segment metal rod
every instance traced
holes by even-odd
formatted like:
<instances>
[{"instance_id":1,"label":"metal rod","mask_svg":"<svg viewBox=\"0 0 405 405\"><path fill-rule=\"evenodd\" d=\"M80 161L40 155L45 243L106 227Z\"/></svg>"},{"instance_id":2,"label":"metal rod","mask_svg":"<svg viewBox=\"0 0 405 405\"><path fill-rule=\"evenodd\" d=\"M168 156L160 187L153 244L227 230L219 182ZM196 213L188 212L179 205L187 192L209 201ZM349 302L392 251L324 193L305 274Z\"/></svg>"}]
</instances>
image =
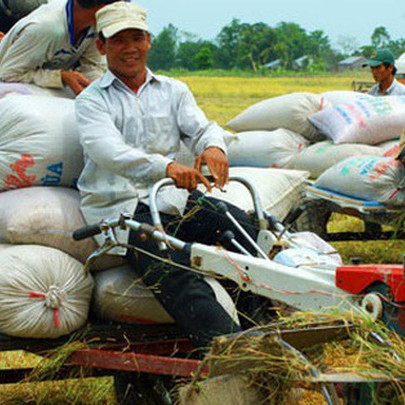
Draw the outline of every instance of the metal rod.
<instances>
[{"instance_id":1,"label":"metal rod","mask_svg":"<svg viewBox=\"0 0 405 405\"><path fill-rule=\"evenodd\" d=\"M253 256L250 252L243 247L240 243L235 240L237 239L232 239L231 242L239 251L248 256Z\"/></svg>"},{"instance_id":2,"label":"metal rod","mask_svg":"<svg viewBox=\"0 0 405 405\"><path fill-rule=\"evenodd\" d=\"M270 259L250 236L241 225L240 225L229 211L226 211L225 214L231 221L235 226L249 242L255 249L265 260L270 261Z\"/></svg>"}]
</instances>

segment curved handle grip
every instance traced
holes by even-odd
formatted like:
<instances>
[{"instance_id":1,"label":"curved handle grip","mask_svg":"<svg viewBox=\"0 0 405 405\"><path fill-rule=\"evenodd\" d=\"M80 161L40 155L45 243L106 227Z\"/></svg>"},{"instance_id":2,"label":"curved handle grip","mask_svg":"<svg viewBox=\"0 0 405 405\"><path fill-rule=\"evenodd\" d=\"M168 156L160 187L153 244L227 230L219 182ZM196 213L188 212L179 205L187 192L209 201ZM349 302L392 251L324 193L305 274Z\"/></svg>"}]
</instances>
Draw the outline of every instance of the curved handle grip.
<instances>
[{"instance_id":1,"label":"curved handle grip","mask_svg":"<svg viewBox=\"0 0 405 405\"><path fill-rule=\"evenodd\" d=\"M75 241L79 241L96 235L101 233L101 222L91 225L87 225L78 229L73 232L72 236Z\"/></svg>"}]
</instances>

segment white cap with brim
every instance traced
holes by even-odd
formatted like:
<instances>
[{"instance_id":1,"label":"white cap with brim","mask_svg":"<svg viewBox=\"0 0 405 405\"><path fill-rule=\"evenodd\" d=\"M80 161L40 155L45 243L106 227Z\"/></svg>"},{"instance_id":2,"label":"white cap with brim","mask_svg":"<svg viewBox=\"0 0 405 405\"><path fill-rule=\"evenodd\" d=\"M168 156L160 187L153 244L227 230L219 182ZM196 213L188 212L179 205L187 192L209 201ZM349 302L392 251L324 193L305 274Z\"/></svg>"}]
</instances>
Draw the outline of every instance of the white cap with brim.
<instances>
[{"instance_id":1,"label":"white cap with brim","mask_svg":"<svg viewBox=\"0 0 405 405\"><path fill-rule=\"evenodd\" d=\"M138 29L144 31L149 32L147 21L146 9L139 5L132 2L118 1L102 8L96 13L97 31L99 33L101 32L105 38L110 38L120 31L128 29Z\"/></svg>"}]
</instances>

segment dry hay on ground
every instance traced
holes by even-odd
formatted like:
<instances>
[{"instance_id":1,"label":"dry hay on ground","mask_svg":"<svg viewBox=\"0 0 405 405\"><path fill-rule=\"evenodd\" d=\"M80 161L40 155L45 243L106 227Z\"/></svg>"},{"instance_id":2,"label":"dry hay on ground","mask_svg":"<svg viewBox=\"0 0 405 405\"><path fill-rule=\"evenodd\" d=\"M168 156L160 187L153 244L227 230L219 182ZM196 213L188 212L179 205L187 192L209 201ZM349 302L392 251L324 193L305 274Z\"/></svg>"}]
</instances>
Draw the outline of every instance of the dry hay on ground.
<instances>
[{"instance_id":1,"label":"dry hay on ground","mask_svg":"<svg viewBox=\"0 0 405 405\"><path fill-rule=\"evenodd\" d=\"M402 338L389 331L382 325L362 316L346 315L323 315L307 313L297 313L283 320L279 325L279 330L309 328L317 326L342 324L347 326L348 338L327 343L309 345L300 350L307 360L306 362L299 353L281 344L277 334L266 334L269 328L256 328L256 335L248 331L236 337L221 337L215 340L210 355L206 358L210 366L210 374L206 377L196 376L193 382L181 390L181 404L217 405L238 404L243 395L248 395L245 399L244 405L256 404L304 404L319 403L321 395L303 394L301 388L319 390L320 386L309 383L312 378L314 369L321 373L353 373L360 377L371 378L377 375L385 378L389 383L388 398L374 398L374 404L405 403L404 383L398 379L405 375L405 351ZM380 343L374 338L377 334L386 344Z\"/></svg>"}]
</instances>

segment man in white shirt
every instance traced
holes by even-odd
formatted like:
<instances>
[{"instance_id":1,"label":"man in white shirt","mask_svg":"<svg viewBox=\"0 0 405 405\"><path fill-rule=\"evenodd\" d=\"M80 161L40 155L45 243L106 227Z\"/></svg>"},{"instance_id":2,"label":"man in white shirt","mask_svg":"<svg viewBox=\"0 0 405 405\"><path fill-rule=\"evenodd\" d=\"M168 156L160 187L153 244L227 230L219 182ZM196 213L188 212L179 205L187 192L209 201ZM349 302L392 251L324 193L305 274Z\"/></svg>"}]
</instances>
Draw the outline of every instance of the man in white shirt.
<instances>
[{"instance_id":1,"label":"man in white shirt","mask_svg":"<svg viewBox=\"0 0 405 405\"><path fill-rule=\"evenodd\" d=\"M368 94L375 96L402 95L405 95L405 86L395 79L395 75L397 70L395 66L395 60L391 52L387 49L378 49L377 52L362 66L369 66L374 79L378 83L369 90Z\"/></svg>"},{"instance_id":2,"label":"man in white shirt","mask_svg":"<svg viewBox=\"0 0 405 405\"><path fill-rule=\"evenodd\" d=\"M18 21L5 36L0 43L0 80L7 82L33 83L42 87L55 88L70 87L77 95L94 80L103 74L105 66L96 46L95 14L101 7L117 0L54 0L49 3L35 10L26 17Z\"/></svg>"},{"instance_id":3,"label":"man in white shirt","mask_svg":"<svg viewBox=\"0 0 405 405\"><path fill-rule=\"evenodd\" d=\"M153 74L146 66L151 40L147 25L145 9L134 3L119 2L105 7L97 13L98 46L101 53L107 57L108 70L103 77L91 84L76 100L76 112L85 158L85 166L78 183L82 198L81 209L88 223L98 222L103 218L117 217L123 211L133 213L138 222L152 224L147 199L150 188L157 180L170 176L175 182L176 188L168 189L159 196L159 209L165 231L187 242L217 243L220 232L230 229L240 238L240 233L226 217L216 210L215 201L195 189L200 181L210 190L211 184L200 172L201 165L206 163L215 181L215 186L221 188L228 182L228 165L222 129L215 123L208 121L185 84L170 78ZM206 346L214 335L239 331L239 321L221 305L209 283L200 275L157 260L144 252L162 256L155 241L145 240L131 230L128 241L142 251L128 251L128 257L134 269L177 323L187 334L196 346ZM190 168L174 162L181 141L197 156L195 168ZM236 207L229 205L230 212L242 222L253 239L257 236L257 232L247 215ZM169 248L167 259L185 266L190 266L190 253ZM118 233L120 241L126 242L128 234L121 229ZM245 297L247 305L256 306L254 297ZM125 249L116 253L125 254Z\"/></svg>"}]
</instances>

